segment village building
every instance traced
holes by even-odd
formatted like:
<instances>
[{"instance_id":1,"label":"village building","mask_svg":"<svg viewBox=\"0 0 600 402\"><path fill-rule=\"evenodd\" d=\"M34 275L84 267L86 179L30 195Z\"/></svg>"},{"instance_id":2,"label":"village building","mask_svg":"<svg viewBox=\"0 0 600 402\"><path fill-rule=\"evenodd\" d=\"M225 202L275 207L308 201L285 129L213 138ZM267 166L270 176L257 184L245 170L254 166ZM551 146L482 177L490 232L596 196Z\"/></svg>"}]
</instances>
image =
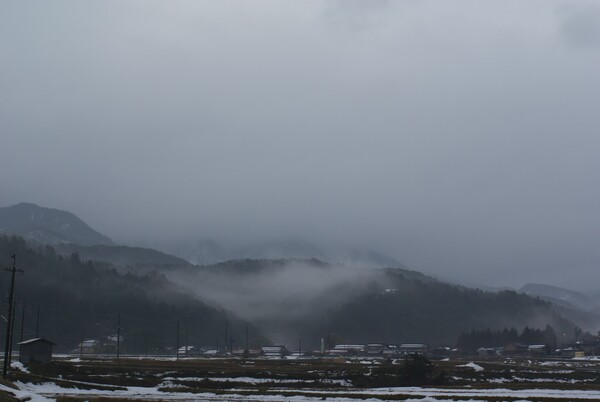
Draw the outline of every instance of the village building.
<instances>
[{"instance_id":1,"label":"village building","mask_svg":"<svg viewBox=\"0 0 600 402\"><path fill-rule=\"evenodd\" d=\"M24 364L37 363L50 363L52 359L52 349L55 344L52 342L44 338L34 338L18 343L20 352L19 361Z\"/></svg>"},{"instance_id":2,"label":"village building","mask_svg":"<svg viewBox=\"0 0 600 402\"><path fill-rule=\"evenodd\" d=\"M72 353L78 353L84 355L93 355L98 354L102 352L102 344L99 340L93 339L84 340L78 344L77 348L72 351Z\"/></svg>"},{"instance_id":3,"label":"village building","mask_svg":"<svg viewBox=\"0 0 600 402\"><path fill-rule=\"evenodd\" d=\"M427 352L427 345L419 343L407 343L405 344L401 344L399 348L400 355L401 354L405 355L414 354L426 354Z\"/></svg>"},{"instance_id":4,"label":"village building","mask_svg":"<svg viewBox=\"0 0 600 402\"><path fill-rule=\"evenodd\" d=\"M549 355L551 351L549 345L539 344L537 345L529 345L528 348L530 355L535 356L542 356Z\"/></svg>"},{"instance_id":5,"label":"village building","mask_svg":"<svg viewBox=\"0 0 600 402\"><path fill-rule=\"evenodd\" d=\"M513 343L506 345L504 348L503 354L509 356L524 356L529 354L529 349L528 345L520 343Z\"/></svg>"},{"instance_id":6,"label":"village building","mask_svg":"<svg viewBox=\"0 0 600 402\"><path fill-rule=\"evenodd\" d=\"M366 354L370 356L382 356L386 348L384 344L380 343L371 343L366 345Z\"/></svg>"},{"instance_id":7,"label":"village building","mask_svg":"<svg viewBox=\"0 0 600 402\"><path fill-rule=\"evenodd\" d=\"M477 352L478 356L482 357L486 357L493 356L497 355L497 351L496 348L491 348L481 347L477 349Z\"/></svg>"},{"instance_id":8,"label":"village building","mask_svg":"<svg viewBox=\"0 0 600 402\"><path fill-rule=\"evenodd\" d=\"M215 347L205 347L201 349L201 354L206 357L217 357L218 355L218 349Z\"/></svg>"},{"instance_id":9,"label":"village building","mask_svg":"<svg viewBox=\"0 0 600 402\"><path fill-rule=\"evenodd\" d=\"M399 346L396 344L387 344L383 351L383 355L387 357L392 357L396 356L399 352Z\"/></svg>"},{"instance_id":10,"label":"village building","mask_svg":"<svg viewBox=\"0 0 600 402\"><path fill-rule=\"evenodd\" d=\"M199 351L197 347L192 345L185 345L187 346L182 346L178 349L177 356L180 357L198 357L199 355Z\"/></svg>"},{"instance_id":11,"label":"village building","mask_svg":"<svg viewBox=\"0 0 600 402\"><path fill-rule=\"evenodd\" d=\"M367 349L366 345L362 344L341 344L336 346L328 352L332 355L349 356L353 355L356 356L365 354Z\"/></svg>"},{"instance_id":12,"label":"village building","mask_svg":"<svg viewBox=\"0 0 600 402\"><path fill-rule=\"evenodd\" d=\"M283 359L287 354L287 349L283 346L265 346L261 347L261 355L269 359Z\"/></svg>"},{"instance_id":13,"label":"village building","mask_svg":"<svg viewBox=\"0 0 600 402\"><path fill-rule=\"evenodd\" d=\"M577 347L575 346L571 346L561 349L557 349L556 352L558 354L562 357L569 358L579 357L583 357L585 356L585 352Z\"/></svg>"}]
</instances>

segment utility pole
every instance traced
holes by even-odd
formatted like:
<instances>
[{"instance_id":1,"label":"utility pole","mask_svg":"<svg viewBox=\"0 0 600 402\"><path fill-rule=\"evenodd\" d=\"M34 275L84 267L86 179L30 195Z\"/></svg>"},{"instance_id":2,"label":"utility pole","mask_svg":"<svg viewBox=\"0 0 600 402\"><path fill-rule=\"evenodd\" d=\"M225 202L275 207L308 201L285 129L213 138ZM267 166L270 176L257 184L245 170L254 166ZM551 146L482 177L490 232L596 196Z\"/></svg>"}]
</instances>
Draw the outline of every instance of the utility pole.
<instances>
[{"instance_id":1,"label":"utility pole","mask_svg":"<svg viewBox=\"0 0 600 402\"><path fill-rule=\"evenodd\" d=\"M176 360L178 360L179 356L179 337L180 325L180 321L178 317L177 321L176 340L176 351L175 349L176 356Z\"/></svg>"},{"instance_id":2,"label":"utility pole","mask_svg":"<svg viewBox=\"0 0 600 402\"><path fill-rule=\"evenodd\" d=\"M14 298L15 276L16 272L23 272L23 270L16 270L16 256L14 253L11 258L13 259L13 264L12 268L7 268L4 270L11 273L11 285L9 293L9 301L8 312L7 329L5 345L5 352L3 370L3 378L6 378L9 366L9 360L11 345L12 330L12 326L14 306Z\"/></svg>"},{"instance_id":3,"label":"utility pole","mask_svg":"<svg viewBox=\"0 0 600 402\"><path fill-rule=\"evenodd\" d=\"M121 315L122 314L118 313L118 317L117 336L117 361L120 357L120 340L121 322Z\"/></svg>"},{"instance_id":4,"label":"utility pole","mask_svg":"<svg viewBox=\"0 0 600 402\"><path fill-rule=\"evenodd\" d=\"M12 314L13 318L11 327L10 336L9 360L9 368L12 361L12 357L13 347L14 341L13 343L14 337L14 331L16 319L16 307L17 303L15 301L13 304L13 310Z\"/></svg>"},{"instance_id":5,"label":"utility pole","mask_svg":"<svg viewBox=\"0 0 600 402\"><path fill-rule=\"evenodd\" d=\"M302 339L300 336L299 340L298 357L298 359L300 359L302 347Z\"/></svg>"},{"instance_id":6,"label":"utility pole","mask_svg":"<svg viewBox=\"0 0 600 402\"><path fill-rule=\"evenodd\" d=\"M25 314L25 310L26 306L24 301L23 303L22 310L21 322L20 333L20 342L23 342L24 330Z\"/></svg>"},{"instance_id":7,"label":"utility pole","mask_svg":"<svg viewBox=\"0 0 600 402\"><path fill-rule=\"evenodd\" d=\"M79 356L80 360L82 359L83 355L83 344L84 340L83 335L83 328L81 328L80 333L80 339L79 352ZM39 304L38 306L38 312L39 310Z\"/></svg>"},{"instance_id":8,"label":"utility pole","mask_svg":"<svg viewBox=\"0 0 600 402\"><path fill-rule=\"evenodd\" d=\"M248 323L246 323L245 338L245 348L244 353L247 354L249 353L248 344L248 331L249 327Z\"/></svg>"},{"instance_id":9,"label":"utility pole","mask_svg":"<svg viewBox=\"0 0 600 402\"><path fill-rule=\"evenodd\" d=\"M224 349L225 347L225 356L227 356L228 342L228 323L229 322L225 321L225 334L224 338L225 342Z\"/></svg>"},{"instance_id":10,"label":"utility pole","mask_svg":"<svg viewBox=\"0 0 600 402\"><path fill-rule=\"evenodd\" d=\"M35 337L38 338L39 336L39 329L40 311L40 307L38 303L37 308L37 313L36 324L36 328Z\"/></svg>"},{"instance_id":11,"label":"utility pole","mask_svg":"<svg viewBox=\"0 0 600 402\"><path fill-rule=\"evenodd\" d=\"M186 358L189 358L189 326L186 325Z\"/></svg>"}]
</instances>

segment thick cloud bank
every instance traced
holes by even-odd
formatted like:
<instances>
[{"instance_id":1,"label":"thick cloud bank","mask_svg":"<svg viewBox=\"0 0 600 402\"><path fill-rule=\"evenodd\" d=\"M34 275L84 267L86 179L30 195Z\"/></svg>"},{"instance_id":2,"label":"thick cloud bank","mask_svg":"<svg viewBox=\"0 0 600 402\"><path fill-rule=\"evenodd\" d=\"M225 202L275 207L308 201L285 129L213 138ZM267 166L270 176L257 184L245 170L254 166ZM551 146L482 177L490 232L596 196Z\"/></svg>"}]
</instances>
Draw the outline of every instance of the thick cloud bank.
<instances>
[{"instance_id":1,"label":"thick cloud bank","mask_svg":"<svg viewBox=\"0 0 600 402\"><path fill-rule=\"evenodd\" d=\"M539 2L323 1L202 2L116 1L5 2L0 8L0 110L2 154L0 158L0 205L26 201L72 211L103 233L120 242L160 241L176 237L213 238L238 243L296 235L317 242L364 244L381 250L414 268L467 282L519 286L527 282L542 282L587 289L599 279L600 248L599 125L600 83L599 8L594 2L550 1Z\"/></svg>"}]
</instances>

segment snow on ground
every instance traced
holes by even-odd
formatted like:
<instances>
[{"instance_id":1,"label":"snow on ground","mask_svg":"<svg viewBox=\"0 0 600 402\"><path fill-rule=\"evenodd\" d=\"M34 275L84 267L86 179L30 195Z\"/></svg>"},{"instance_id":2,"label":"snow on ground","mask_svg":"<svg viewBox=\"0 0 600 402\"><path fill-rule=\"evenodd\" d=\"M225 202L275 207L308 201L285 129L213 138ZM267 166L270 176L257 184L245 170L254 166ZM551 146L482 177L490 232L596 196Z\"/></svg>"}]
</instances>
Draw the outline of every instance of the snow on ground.
<instances>
[{"instance_id":1,"label":"snow on ground","mask_svg":"<svg viewBox=\"0 0 600 402\"><path fill-rule=\"evenodd\" d=\"M54 400L53 397L62 396L72 396L116 398L123 398L150 401L166 400L171 401L268 401L314 402L324 400L319 396L305 396L265 395L248 395L201 393L192 393L178 392L174 393L162 392L157 388L131 387L124 391L81 390L70 388L62 388L53 383L35 384L26 384L18 383L22 390L16 391L4 386L0 385L1 389L12 391L19 398L28 398L32 402L45 402ZM327 400L333 402L355 402L357 399L342 396L338 397L328 397ZM404 402L436 402L440 400L431 397L408 399ZM380 398L375 397L361 400L367 402L379 402Z\"/></svg>"},{"instance_id":2,"label":"snow on ground","mask_svg":"<svg viewBox=\"0 0 600 402\"><path fill-rule=\"evenodd\" d=\"M28 373L29 373L29 370L19 361L14 361L12 362L11 363L11 368L17 369L23 372Z\"/></svg>"},{"instance_id":3,"label":"snow on ground","mask_svg":"<svg viewBox=\"0 0 600 402\"><path fill-rule=\"evenodd\" d=\"M586 356L582 357L575 357L571 360L580 361L600 361L600 356Z\"/></svg>"},{"instance_id":4,"label":"snow on ground","mask_svg":"<svg viewBox=\"0 0 600 402\"><path fill-rule=\"evenodd\" d=\"M560 383L575 384L579 383L592 382L596 379L583 379L579 380L575 379L561 379L539 378L527 378L514 376L510 378L493 378L486 381L489 383L508 383L512 382L531 383Z\"/></svg>"},{"instance_id":5,"label":"snow on ground","mask_svg":"<svg viewBox=\"0 0 600 402\"><path fill-rule=\"evenodd\" d=\"M120 398L155 401L159 400L178 401L215 401L220 400L235 401L322 401L320 394L324 391L303 389L277 390L272 394L266 395L262 394L250 395L199 393L173 392L162 392L156 387L129 387L125 390L110 391L96 390L87 390L72 388L63 388L53 383L35 384L16 383L21 390L16 391L4 386L0 385L0 389L16 394L20 398L30 398L34 402L44 402L58 396L101 397ZM327 397L327 401L338 402L357 401L350 396L362 394L371 396L364 401L376 402L391 395L408 395L407 401L434 402L445 400L449 398L469 398L473 402L483 400L477 398L502 397L519 398L525 401L535 398L560 399L587 401L595 401L600 400L600 391L538 389L516 390L499 388L493 389L446 389L411 387L395 387L391 388L339 390L329 390L326 392L337 396ZM300 392L307 394L303 396L293 396L285 393L295 394Z\"/></svg>"},{"instance_id":6,"label":"snow on ground","mask_svg":"<svg viewBox=\"0 0 600 402\"><path fill-rule=\"evenodd\" d=\"M10 388L0 383L0 390L10 393L14 395L21 400L26 400L32 402L46 402L55 400L43 396L36 392L32 392L28 390L21 389L17 390Z\"/></svg>"},{"instance_id":7,"label":"snow on ground","mask_svg":"<svg viewBox=\"0 0 600 402\"><path fill-rule=\"evenodd\" d=\"M468 367L473 369L477 372L483 371L484 369L483 367L473 362L468 363L463 365L459 365L456 367Z\"/></svg>"},{"instance_id":8,"label":"snow on ground","mask_svg":"<svg viewBox=\"0 0 600 402\"><path fill-rule=\"evenodd\" d=\"M317 383L336 385L347 387L353 386L349 380L337 379L306 380L294 379L259 378L249 377L165 377L163 383L159 385L159 388L163 387L178 386L174 381L183 382L183 381L194 382L198 382L206 380L214 382L233 382L251 384L257 385L255 384L273 383L277 384L304 383L312 383L319 382Z\"/></svg>"}]
</instances>

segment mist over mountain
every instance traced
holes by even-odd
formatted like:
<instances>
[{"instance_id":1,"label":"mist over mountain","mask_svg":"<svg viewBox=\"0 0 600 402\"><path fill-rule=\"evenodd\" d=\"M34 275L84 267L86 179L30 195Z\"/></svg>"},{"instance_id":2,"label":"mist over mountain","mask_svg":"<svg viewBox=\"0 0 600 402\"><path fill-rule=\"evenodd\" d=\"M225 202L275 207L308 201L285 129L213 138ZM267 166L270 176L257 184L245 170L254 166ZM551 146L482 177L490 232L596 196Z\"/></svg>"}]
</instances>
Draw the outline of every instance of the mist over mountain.
<instances>
[{"instance_id":1,"label":"mist over mountain","mask_svg":"<svg viewBox=\"0 0 600 402\"><path fill-rule=\"evenodd\" d=\"M180 241L170 245L165 243L157 244L157 248L178 256L196 265L207 265L237 259L309 259L314 258L333 263L342 263L350 265L360 265L372 267L398 267L405 266L394 258L377 251L363 247L318 246L301 238L286 238L255 244L246 244L239 246L223 246L212 239L208 239L195 242L190 240Z\"/></svg>"},{"instance_id":2,"label":"mist over mountain","mask_svg":"<svg viewBox=\"0 0 600 402\"><path fill-rule=\"evenodd\" d=\"M143 268L144 270L155 269L160 270L175 266L188 266L192 264L181 258L148 248L123 246L119 245L95 245L83 246L72 243L67 244L54 244L54 248L59 254L68 255L75 253L83 260L88 260L109 262L118 266L125 266L135 268Z\"/></svg>"},{"instance_id":3,"label":"mist over mountain","mask_svg":"<svg viewBox=\"0 0 600 402\"><path fill-rule=\"evenodd\" d=\"M576 326L595 332L600 326L600 316L594 313L593 298L557 287L528 284L521 289L522 295L512 291L487 292L449 283L407 268L394 259L366 248L321 248L301 239L289 239L249 246L227 249L212 241L192 242L173 242L179 253L203 265L195 265L185 259L149 248L133 247L110 244L86 244L92 241L106 239L73 214L26 204L3 208L6 232L16 233L34 222L36 228L63 228L61 240L57 242L57 236L27 236L28 246L17 238L2 239L5 260L11 247L24 255L27 266L33 264L35 280L24 290L36 292L44 298L45 292L56 292L61 303L66 303L68 291L74 297L83 297L73 289L78 279L89 286L98 281L106 283L89 292L93 300L112 299L111 311L129 310L123 303L133 303L141 309L145 303L151 310L158 300L177 300L177 306L198 305L199 315L210 315L213 323L226 318L214 318L217 311L250 322L272 342L293 345L302 336L306 345L317 347L322 337L330 344L337 342L425 342L433 344L452 344L462 332L473 330L551 326L562 333L571 334ZM47 278L57 273L64 276L62 287ZM70 231L72 221L86 230ZM219 263L205 264L209 259L224 259ZM120 289L116 293L108 284L113 284ZM39 271L44 264L50 267L45 271Z\"/></svg>"},{"instance_id":4,"label":"mist over mountain","mask_svg":"<svg viewBox=\"0 0 600 402\"><path fill-rule=\"evenodd\" d=\"M299 336L314 348L322 336L331 342L348 343L359 342L426 342L434 344L453 343L461 332L473 329L493 329L534 327L542 328L548 325L571 335L576 324L592 331L599 327L600 317L581 312L574 323L571 319L573 314L557 309L550 303L512 291L488 292L445 283L417 272L399 268L367 268L354 265L332 264L316 259L251 260L247 259L165 272L169 279L214 305L220 305L257 325L273 342L294 345Z\"/></svg>"},{"instance_id":5,"label":"mist over mountain","mask_svg":"<svg viewBox=\"0 0 600 402\"><path fill-rule=\"evenodd\" d=\"M23 202L15 205L0 208L0 233L18 235L30 240L46 244L58 244L73 243L85 246L94 245L114 245L111 239L93 229L75 215L66 211L50 208L42 207L35 204Z\"/></svg>"},{"instance_id":6,"label":"mist over mountain","mask_svg":"<svg viewBox=\"0 0 600 402\"><path fill-rule=\"evenodd\" d=\"M600 311L600 298L598 295L590 294L590 295L561 287L543 284L534 284L530 283L523 286L519 291L530 295L539 297L555 304L570 308L586 311Z\"/></svg>"}]
</instances>

